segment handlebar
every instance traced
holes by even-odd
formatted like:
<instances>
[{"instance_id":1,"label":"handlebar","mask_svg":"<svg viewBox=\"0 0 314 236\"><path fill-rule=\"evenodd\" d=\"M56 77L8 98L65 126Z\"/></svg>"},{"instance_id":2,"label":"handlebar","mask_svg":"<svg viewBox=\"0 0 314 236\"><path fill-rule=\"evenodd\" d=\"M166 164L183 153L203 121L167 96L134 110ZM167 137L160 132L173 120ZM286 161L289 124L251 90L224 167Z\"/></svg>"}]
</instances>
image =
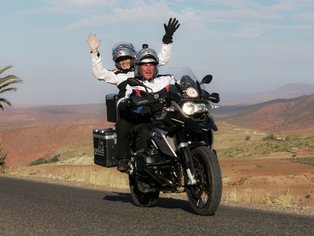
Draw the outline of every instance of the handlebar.
<instances>
[{"instance_id":1,"label":"handlebar","mask_svg":"<svg viewBox=\"0 0 314 236\"><path fill-rule=\"evenodd\" d=\"M131 104L135 106L140 106L152 104L158 103L162 103L166 100L163 98L146 97L144 97L134 96L130 98Z\"/></svg>"}]
</instances>

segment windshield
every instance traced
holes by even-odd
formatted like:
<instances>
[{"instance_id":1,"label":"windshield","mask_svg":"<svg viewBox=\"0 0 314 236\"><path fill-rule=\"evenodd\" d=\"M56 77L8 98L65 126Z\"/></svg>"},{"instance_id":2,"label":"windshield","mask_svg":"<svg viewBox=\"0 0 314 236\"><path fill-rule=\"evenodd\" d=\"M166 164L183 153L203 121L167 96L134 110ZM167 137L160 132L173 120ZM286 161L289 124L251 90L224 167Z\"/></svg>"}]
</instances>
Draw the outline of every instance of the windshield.
<instances>
[{"instance_id":1,"label":"windshield","mask_svg":"<svg viewBox=\"0 0 314 236\"><path fill-rule=\"evenodd\" d=\"M200 93L200 85L199 81L193 72L189 67L185 67L183 68L172 68L172 69L168 71L168 73L173 75L175 78L180 89L183 93L183 95L188 97L191 98L195 98L199 97Z\"/></svg>"},{"instance_id":2,"label":"windshield","mask_svg":"<svg viewBox=\"0 0 314 236\"><path fill-rule=\"evenodd\" d=\"M168 74L173 74L176 79L176 80L180 81L182 77L186 75L187 76L188 76L193 80L195 81L198 80L194 73L190 67L184 67L182 68L172 68L168 70Z\"/></svg>"}]
</instances>

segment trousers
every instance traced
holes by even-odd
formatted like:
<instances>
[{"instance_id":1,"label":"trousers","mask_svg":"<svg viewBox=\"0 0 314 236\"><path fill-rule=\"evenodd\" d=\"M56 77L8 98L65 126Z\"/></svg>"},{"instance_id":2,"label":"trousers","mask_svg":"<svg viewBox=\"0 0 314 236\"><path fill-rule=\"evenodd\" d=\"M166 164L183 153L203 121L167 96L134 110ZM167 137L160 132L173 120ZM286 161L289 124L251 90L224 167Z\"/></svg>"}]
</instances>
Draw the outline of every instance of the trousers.
<instances>
[{"instance_id":1,"label":"trousers","mask_svg":"<svg viewBox=\"0 0 314 236\"><path fill-rule=\"evenodd\" d=\"M127 159L129 160L131 156L130 145L130 135L131 125L130 121L124 118L119 118L115 125L116 129L117 137L117 159L120 160Z\"/></svg>"}]
</instances>

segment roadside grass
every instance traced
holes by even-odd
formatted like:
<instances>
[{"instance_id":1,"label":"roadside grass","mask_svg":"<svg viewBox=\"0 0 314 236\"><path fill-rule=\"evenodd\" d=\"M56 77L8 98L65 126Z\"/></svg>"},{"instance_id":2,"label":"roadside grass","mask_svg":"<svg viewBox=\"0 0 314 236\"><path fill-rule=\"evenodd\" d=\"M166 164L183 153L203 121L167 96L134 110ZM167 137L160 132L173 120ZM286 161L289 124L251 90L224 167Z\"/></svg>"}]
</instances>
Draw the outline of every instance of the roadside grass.
<instances>
[{"instance_id":1,"label":"roadside grass","mask_svg":"<svg viewBox=\"0 0 314 236\"><path fill-rule=\"evenodd\" d=\"M92 144L89 140L88 142L83 142L73 145L65 146L60 148L56 150L55 154L51 157L44 158L44 157L37 159L33 161L29 164L31 166L45 164L49 164L67 160L75 158L77 159L81 157L85 157L88 158L92 156L93 154L93 148Z\"/></svg>"},{"instance_id":2,"label":"roadside grass","mask_svg":"<svg viewBox=\"0 0 314 236\"><path fill-rule=\"evenodd\" d=\"M310 194L306 194L304 195L299 193L299 194L296 193L292 190L288 188L287 190L282 190L282 192L276 194L276 196L271 196L271 194L266 194L266 198L269 204L276 204L285 207L294 207L299 205L303 201L309 201L310 199Z\"/></svg>"},{"instance_id":3,"label":"roadside grass","mask_svg":"<svg viewBox=\"0 0 314 236\"><path fill-rule=\"evenodd\" d=\"M65 146L60 148L57 151L56 149L55 155L59 155L60 162L61 161L62 161L74 158L78 158L86 156L92 156L93 154L93 145L92 140L88 140L83 142L81 142L74 145Z\"/></svg>"}]
</instances>

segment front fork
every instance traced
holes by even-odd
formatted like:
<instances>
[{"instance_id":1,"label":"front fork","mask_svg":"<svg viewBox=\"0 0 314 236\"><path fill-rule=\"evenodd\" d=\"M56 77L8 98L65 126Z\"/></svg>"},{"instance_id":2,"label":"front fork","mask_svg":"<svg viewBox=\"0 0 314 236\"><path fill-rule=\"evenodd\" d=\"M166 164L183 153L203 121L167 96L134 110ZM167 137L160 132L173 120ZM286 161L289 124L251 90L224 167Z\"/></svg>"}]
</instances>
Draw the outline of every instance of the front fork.
<instances>
[{"instance_id":1,"label":"front fork","mask_svg":"<svg viewBox=\"0 0 314 236\"><path fill-rule=\"evenodd\" d=\"M191 152L189 147L190 143L189 141L184 141L181 135L176 136L179 138L178 143L179 143L178 148L182 154L183 162L183 166L186 172L186 175L188 179L187 184L190 185L196 185L195 172L194 164L193 164Z\"/></svg>"}]
</instances>

